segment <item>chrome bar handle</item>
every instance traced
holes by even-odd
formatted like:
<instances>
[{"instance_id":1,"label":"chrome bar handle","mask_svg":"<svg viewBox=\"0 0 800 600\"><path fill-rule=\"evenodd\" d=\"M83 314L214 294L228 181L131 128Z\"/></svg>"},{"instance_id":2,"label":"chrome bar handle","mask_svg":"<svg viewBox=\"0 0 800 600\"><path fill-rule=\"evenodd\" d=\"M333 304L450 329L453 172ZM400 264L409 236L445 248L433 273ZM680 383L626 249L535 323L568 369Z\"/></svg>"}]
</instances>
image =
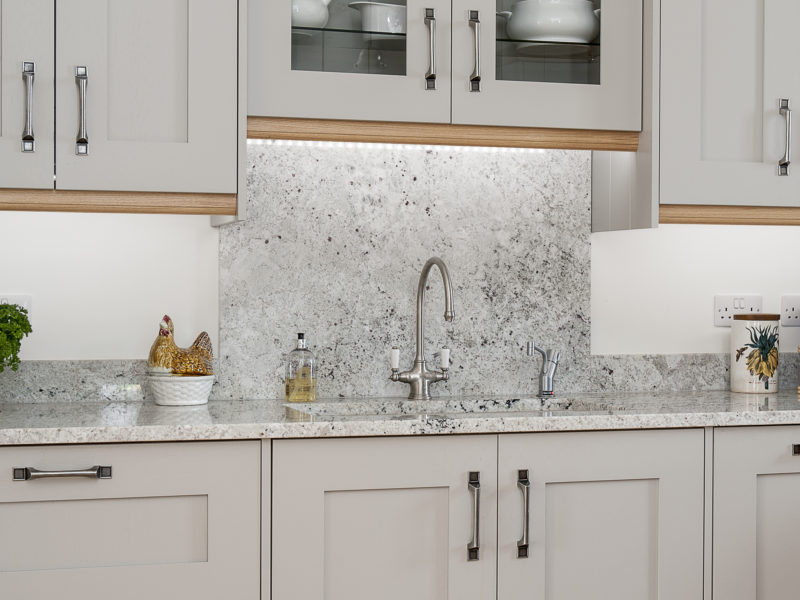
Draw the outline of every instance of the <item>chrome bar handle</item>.
<instances>
[{"instance_id":1,"label":"chrome bar handle","mask_svg":"<svg viewBox=\"0 0 800 600\"><path fill-rule=\"evenodd\" d=\"M475 10L469 10L469 26L473 29L475 45L475 66L470 78L470 92L481 92L481 86L480 52L480 26L479 11Z\"/></svg>"},{"instance_id":2,"label":"chrome bar handle","mask_svg":"<svg viewBox=\"0 0 800 600\"><path fill-rule=\"evenodd\" d=\"M472 524L472 541L467 545L468 555L468 561L475 561L479 560L480 539L479 537L480 503L480 491L479 472L469 472L468 483L468 488L472 496L473 503Z\"/></svg>"},{"instance_id":3,"label":"chrome bar handle","mask_svg":"<svg viewBox=\"0 0 800 600\"><path fill-rule=\"evenodd\" d=\"M519 470L517 485L522 492L523 506L523 518L522 537L517 542L517 558L527 558L529 555L529 524L530 520L529 516L530 512L530 482L528 474L528 470Z\"/></svg>"},{"instance_id":4,"label":"chrome bar handle","mask_svg":"<svg viewBox=\"0 0 800 600\"><path fill-rule=\"evenodd\" d=\"M791 162L791 117L790 100L787 98L781 98L779 101L779 112L785 119L785 148L784 155L778 163L780 177L790 175L788 169Z\"/></svg>"},{"instance_id":5,"label":"chrome bar handle","mask_svg":"<svg viewBox=\"0 0 800 600\"><path fill-rule=\"evenodd\" d=\"M88 155L88 141L86 111L86 93L88 82L88 70L86 66L76 66L75 71L75 79L79 89L79 127L76 142L76 155L83 156Z\"/></svg>"},{"instance_id":6,"label":"chrome bar handle","mask_svg":"<svg viewBox=\"0 0 800 600\"><path fill-rule=\"evenodd\" d=\"M429 68L425 77L425 90L436 90L436 81L437 77L436 70L436 49L435 45L436 27L435 8L425 8L425 23L428 28L429 36Z\"/></svg>"},{"instance_id":7,"label":"chrome bar handle","mask_svg":"<svg viewBox=\"0 0 800 600\"><path fill-rule=\"evenodd\" d=\"M25 481L46 478L83 477L95 479L112 479L112 467L96 465L85 469L48 471L29 467L14 467L12 470L12 477L14 481Z\"/></svg>"},{"instance_id":8,"label":"chrome bar handle","mask_svg":"<svg viewBox=\"0 0 800 600\"><path fill-rule=\"evenodd\" d=\"M25 114L25 126L21 140L21 151L26 153L35 151L35 141L33 129L33 88L35 72L35 63L26 61L22 63L22 77L25 84L26 91Z\"/></svg>"}]
</instances>

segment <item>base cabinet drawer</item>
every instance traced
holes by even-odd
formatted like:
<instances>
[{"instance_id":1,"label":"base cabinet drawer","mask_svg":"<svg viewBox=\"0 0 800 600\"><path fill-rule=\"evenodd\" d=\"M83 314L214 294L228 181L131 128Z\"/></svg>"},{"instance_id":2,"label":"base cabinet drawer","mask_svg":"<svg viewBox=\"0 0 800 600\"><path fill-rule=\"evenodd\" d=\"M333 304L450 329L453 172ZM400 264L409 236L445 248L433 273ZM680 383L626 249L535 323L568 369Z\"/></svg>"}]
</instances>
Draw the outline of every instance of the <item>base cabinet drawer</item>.
<instances>
[{"instance_id":1,"label":"base cabinet drawer","mask_svg":"<svg viewBox=\"0 0 800 600\"><path fill-rule=\"evenodd\" d=\"M261 454L259 441L211 442L24 447L0 448L0 598L28 599L53 598L92 600L99 599L259 599L260 499Z\"/></svg>"}]
</instances>

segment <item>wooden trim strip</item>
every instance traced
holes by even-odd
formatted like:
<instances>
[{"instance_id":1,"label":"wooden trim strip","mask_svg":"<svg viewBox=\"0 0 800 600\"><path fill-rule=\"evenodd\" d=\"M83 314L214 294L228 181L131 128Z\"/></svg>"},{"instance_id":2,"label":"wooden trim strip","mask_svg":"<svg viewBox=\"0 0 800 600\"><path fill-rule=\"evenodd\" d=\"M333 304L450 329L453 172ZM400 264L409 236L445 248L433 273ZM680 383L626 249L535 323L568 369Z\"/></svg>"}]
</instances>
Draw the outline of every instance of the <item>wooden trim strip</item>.
<instances>
[{"instance_id":1,"label":"wooden trim strip","mask_svg":"<svg viewBox=\"0 0 800 600\"><path fill-rule=\"evenodd\" d=\"M247 126L248 138L290 140L354 142L472 146L584 150L636 151L638 147L639 132L622 131L586 130L439 124L435 123L412 123L259 117L249 116Z\"/></svg>"},{"instance_id":2,"label":"wooden trim strip","mask_svg":"<svg viewBox=\"0 0 800 600\"><path fill-rule=\"evenodd\" d=\"M165 192L129 192L21 189L0 189L0 210L49 211L74 212L133 213L182 214L211 215L236 215L237 195L232 194L179 193Z\"/></svg>"},{"instance_id":3,"label":"wooden trim strip","mask_svg":"<svg viewBox=\"0 0 800 600\"><path fill-rule=\"evenodd\" d=\"M693 205L676 205L662 204L659 208L659 224L714 224L737 225L800 225L800 207L775 207L741 206Z\"/></svg>"}]
</instances>

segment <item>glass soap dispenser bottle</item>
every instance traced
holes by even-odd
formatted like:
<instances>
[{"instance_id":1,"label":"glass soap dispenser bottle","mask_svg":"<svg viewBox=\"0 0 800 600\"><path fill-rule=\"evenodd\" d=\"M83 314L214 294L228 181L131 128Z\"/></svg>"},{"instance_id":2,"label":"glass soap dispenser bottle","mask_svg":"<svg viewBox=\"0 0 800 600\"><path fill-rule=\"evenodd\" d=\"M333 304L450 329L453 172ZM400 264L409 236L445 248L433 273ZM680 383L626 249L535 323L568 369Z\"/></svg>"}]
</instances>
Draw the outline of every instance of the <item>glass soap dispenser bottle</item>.
<instances>
[{"instance_id":1,"label":"glass soap dispenser bottle","mask_svg":"<svg viewBox=\"0 0 800 600\"><path fill-rule=\"evenodd\" d=\"M316 398L316 391L317 363L314 354L308 349L304 333L298 333L297 347L289 353L286 365L285 384L286 402L314 402Z\"/></svg>"}]
</instances>

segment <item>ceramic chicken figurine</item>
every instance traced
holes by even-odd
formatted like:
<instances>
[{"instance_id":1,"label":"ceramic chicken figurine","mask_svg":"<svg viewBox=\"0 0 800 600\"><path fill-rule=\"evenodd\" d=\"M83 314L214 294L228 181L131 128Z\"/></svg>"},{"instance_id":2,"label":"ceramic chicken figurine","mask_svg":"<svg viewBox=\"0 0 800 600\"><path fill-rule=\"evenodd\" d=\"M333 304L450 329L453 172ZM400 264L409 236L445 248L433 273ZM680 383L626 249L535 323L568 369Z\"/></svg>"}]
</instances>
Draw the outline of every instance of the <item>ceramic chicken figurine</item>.
<instances>
[{"instance_id":1,"label":"ceramic chicken figurine","mask_svg":"<svg viewBox=\"0 0 800 600\"><path fill-rule=\"evenodd\" d=\"M173 335L174 327L172 320L165 314L161 322L158 336L151 347L148 360L148 370L152 373L158 373L180 375L213 375L212 363L213 353L209 335L205 332L200 333L191 346L187 348L179 348L175 343Z\"/></svg>"}]
</instances>

